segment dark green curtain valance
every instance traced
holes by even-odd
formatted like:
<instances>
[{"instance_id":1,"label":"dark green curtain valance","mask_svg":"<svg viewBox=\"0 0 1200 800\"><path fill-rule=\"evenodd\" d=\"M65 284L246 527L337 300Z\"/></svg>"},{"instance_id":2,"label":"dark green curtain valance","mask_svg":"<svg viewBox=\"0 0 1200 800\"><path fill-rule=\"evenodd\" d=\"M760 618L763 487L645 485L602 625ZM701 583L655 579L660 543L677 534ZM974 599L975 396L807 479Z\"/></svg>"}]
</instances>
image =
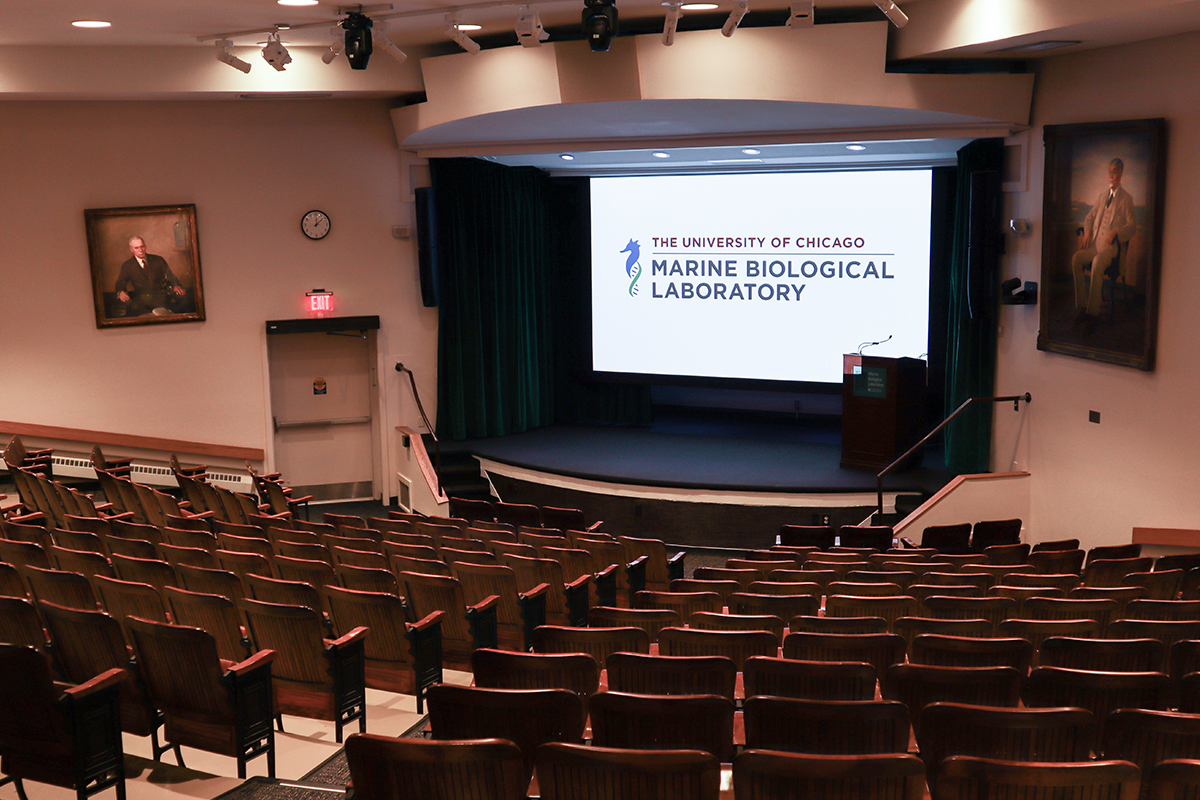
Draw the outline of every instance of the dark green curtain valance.
<instances>
[{"instance_id":1,"label":"dark green curtain valance","mask_svg":"<svg viewBox=\"0 0 1200 800\"><path fill-rule=\"evenodd\" d=\"M976 301L982 306L972 311L969 300L970 286L968 267L971 174L977 172L1002 170L1003 144L999 139L976 140L958 151L958 159L955 219L950 271L946 349L946 376L945 415L950 414L969 397L990 397L994 392L997 328L995 274L984 277L987 290L978 294ZM954 422L947 427L944 438L946 468L957 474L980 473L989 471L992 412L992 403L978 403L970 407ZM998 236L999 223L996 219L995 229Z\"/></svg>"}]
</instances>

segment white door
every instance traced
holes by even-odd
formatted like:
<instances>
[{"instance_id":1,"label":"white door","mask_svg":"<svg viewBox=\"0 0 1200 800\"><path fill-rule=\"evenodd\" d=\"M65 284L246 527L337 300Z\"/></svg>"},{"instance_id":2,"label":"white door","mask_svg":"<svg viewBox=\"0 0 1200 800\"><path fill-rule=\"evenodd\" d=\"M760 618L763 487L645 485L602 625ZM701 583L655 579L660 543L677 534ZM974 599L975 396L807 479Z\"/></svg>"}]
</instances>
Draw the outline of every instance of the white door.
<instances>
[{"instance_id":1,"label":"white door","mask_svg":"<svg viewBox=\"0 0 1200 800\"><path fill-rule=\"evenodd\" d=\"M298 495L311 494L318 500L374 497L373 474L375 437L372 415L375 405L372 376L373 331L366 332L313 332L274 334L267 337L272 407L275 429L275 468Z\"/></svg>"}]
</instances>

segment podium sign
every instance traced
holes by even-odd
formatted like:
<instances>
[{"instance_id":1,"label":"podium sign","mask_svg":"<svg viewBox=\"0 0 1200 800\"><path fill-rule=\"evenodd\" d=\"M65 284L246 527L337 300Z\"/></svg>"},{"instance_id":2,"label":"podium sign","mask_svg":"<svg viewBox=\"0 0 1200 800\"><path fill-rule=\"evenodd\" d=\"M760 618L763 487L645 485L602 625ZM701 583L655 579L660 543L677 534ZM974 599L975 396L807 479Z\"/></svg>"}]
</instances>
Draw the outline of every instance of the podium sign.
<instances>
[{"instance_id":1,"label":"podium sign","mask_svg":"<svg viewBox=\"0 0 1200 800\"><path fill-rule=\"evenodd\" d=\"M844 358L843 371L842 449L841 467L878 471L889 465L923 436L926 384L926 363L919 359L846 354Z\"/></svg>"}]
</instances>

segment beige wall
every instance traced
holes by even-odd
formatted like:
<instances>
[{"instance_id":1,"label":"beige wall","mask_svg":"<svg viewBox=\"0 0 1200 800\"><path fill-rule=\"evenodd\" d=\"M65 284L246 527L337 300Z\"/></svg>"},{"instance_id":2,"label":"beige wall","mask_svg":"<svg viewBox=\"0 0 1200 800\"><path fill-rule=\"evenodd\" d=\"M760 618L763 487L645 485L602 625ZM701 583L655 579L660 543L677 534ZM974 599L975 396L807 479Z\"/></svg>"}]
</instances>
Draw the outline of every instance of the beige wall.
<instances>
[{"instance_id":1,"label":"beige wall","mask_svg":"<svg viewBox=\"0 0 1200 800\"><path fill-rule=\"evenodd\" d=\"M1034 398L1025 415L998 409L993 465L996 470L1023 469L1032 472L1032 540L1079 537L1085 546L1129 542L1133 526L1200 528L1200 377L1197 315L1200 311L1200 271L1196 264L1200 235L1196 217L1200 194L1200 88L1190 77L1200 73L1200 36L1192 35L1049 59L1038 65L1028 191L1006 196L1006 216L1035 220L1031 236L1019 240L1011 235L1003 276L1039 280L1043 160L1042 125L1050 124L1165 117L1168 123L1167 174L1156 371L1146 372L1036 350L1038 309L1026 306L1003 306L996 389L1001 394L1030 391ZM1088 423L1088 410L1101 411L1101 424Z\"/></svg>"},{"instance_id":2,"label":"beige wall","mask_svg":"<svg viewBox=\"0 0 1200 800\"><path fill-rule=\"evenodd\" d=\"M113 432L267 448L271 436L264 381L265 320L301 317L304 292L319 286L335 292L338 316L380 315L379 345L387 432L397 423L420 426L407 386L401 387L391 364L403 359L417 374L427 405L435 407L436 311L420 307L414 240L393 239L391 226L412 224L412 207L403 196L402 167L386 103L365 101L106 102L16 102L0 104L0 184L3 188L0 259L4 303L0 321L0 419ZM83 209L195 203L208 320L181 324L102 330L95 327ZM324 241L310 242L299 232L300 215L315 207L330 213L333 231Z\"/></svg>"}]
</instances>

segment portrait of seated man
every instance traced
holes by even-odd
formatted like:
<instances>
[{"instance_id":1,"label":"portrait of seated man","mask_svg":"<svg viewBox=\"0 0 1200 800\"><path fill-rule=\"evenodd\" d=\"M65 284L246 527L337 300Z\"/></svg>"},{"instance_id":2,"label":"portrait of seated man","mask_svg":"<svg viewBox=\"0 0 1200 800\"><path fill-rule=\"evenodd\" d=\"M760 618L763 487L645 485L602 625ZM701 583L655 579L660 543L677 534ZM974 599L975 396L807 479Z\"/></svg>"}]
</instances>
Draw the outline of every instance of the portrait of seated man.
<instances>
[{"instance_id":1,"label":"portrait of seated man","mask_svg":"<svg viewBox=\"0 0 1200 800\"><path fill-rule=\"evenodd\" d=\"M1115 282L1120 272L1122 251L1136 232L1133 196L1121 185L1125 165L1119 157L1109 161L1107 186L1100 194L1085 218L1081 232L1080 248L1071 258L1076 312L1075 324L1084 326L1084 336L1091 334L1101 313L1103 285L1106 277Z\"/></svg>"},{"instance_id":2,"label":"portrait of seated man","mask_svg":"<svg viewBox=\"0 0 1200 800\"><path fill-rule=\"evenodd\" d=\"M129 249L132 255L121 266L114 290L116 298L124 312L123 316L138 316L150 313L181 312L187 292L172 271L165 258L148 252L144 239L138 235L129 239Z\"/></svg>"}]
</instances>

